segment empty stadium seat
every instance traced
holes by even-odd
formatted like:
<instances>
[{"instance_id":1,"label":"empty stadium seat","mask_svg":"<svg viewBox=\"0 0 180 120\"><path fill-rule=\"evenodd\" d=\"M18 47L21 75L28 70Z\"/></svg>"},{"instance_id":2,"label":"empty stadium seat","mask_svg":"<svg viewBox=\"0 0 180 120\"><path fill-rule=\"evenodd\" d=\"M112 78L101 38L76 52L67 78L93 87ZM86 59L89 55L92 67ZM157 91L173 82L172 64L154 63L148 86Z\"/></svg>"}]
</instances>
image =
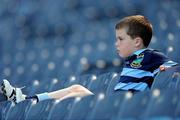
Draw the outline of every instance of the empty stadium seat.
<instances>
[{"instance_id":1,"label":"empty stadium seat","mask_svg":"<svg viewBox=\"0 0 180 120\"><path fill-rule=\"evenodd\" d=\"M106 91L111 80L113 76L113 74L109 73L105 73L107 74L100 75L96 77L96 76L93 77L95 78L91 80L87 87L89 90L96 94L101 92L105 92Z\"/></svg>"},{"instance_id":2,"label":"empty stadium seat","mask_svg":"<svg viewBox=\"0 0 180 120\"><path fill-rule=\"evenodd\" d=\"M69 98L71 99L67 99L62 101L54 101L54 103L51 108L52 109L47 109L49 110L49 114L47 118L48 120L55 119L63 119L67 116L69 111L71 110L74 99L75 98Z\"/></svg>"},{"instance_id":3,"label":"empty stadium seat","mask_svg":"<svg viewBox=\"0 0 180 120\"><path fill-rule=\"evenodd\" d=\"M66 119L70 120L77 119L81 120L86 119L88 115L89 115L91 111L94 107L96 103L97 99L97 96L88 96L83 98L79 99L81 98L76 98L73 103L71 108L65 118Z\"/></svg>"},{"instance_id":4,"label":"empty stadium seat","mask_svg":"<svg viewBox=\"0 0 180 120\"><path fill-rule=\"evenodd\" d=\"M116 115L116 120L121 119L123 120L128 119L142 119L142 116L145 110L146 110L149 103L151 97L150 96L149 91L147 91L145 92L135 93L134 95L130 93L126 93L120 107L119 106L118 113Z\"/></svg>"},{"instance_id":5,"label":"empty stadium seat","mask_svg":"<svg viewBox=\"0 0 180 120\"><path fill-rule=\"evenodd\" d=\"M155 88L162 89L176 89L180 88L180 80L179 82L180 74L180 66L174 66L176 67L172 67L168 69L165 71L161 72L155 77L154 82L151 89L157 89Z\"/></svg>"},{"instance_id":6,"label":"empty stadium seat","mask_svg":"<svg viewBox=\"0 0 180 120\"><path fill-rule=\"evenodd\" d=\"M111 95L115 92L114 89L115 85L119 82L120 76L120 74L116 73L112 73L112 79L111 79L106 91L106 95Z\"/></svg>"},{"instance_id":7,"label":"empty stadium seat","mask_svg":"<svg viewBox=\"0 0 180 120\"><path fill-rule=\"evenodd\" d=\"M14 106L11 106L11 107L7 113L6 114L6 118L7 120L11 120L15 118L15 116L17 120L20 120L25 118L26 113L28 110L30 106L31 102L28 100L21 102L18 104Z\"/></svg>"},{"instance_id":8,"label":"empty stadium seat","mask_svg":"<svg viewBox=\"0 0 180 120\"><path fill-rule=\"evenodd\" d=\"M106 95L101 93L97 95L98 98L93 108L86 117L86 119L92 120L95 119L102 119L104 120L109 119L113 119L117 114L120 107L122 106L125 94L127 93L125 92L121 92L114 94L106 96Z\"/></svg>"},{"instance_id":9,"label":"empty stadium seat","mask_svg":"<svg viewBox=\"0 0 180 120\"><path fill-rule=\"evenodd\" d=\"M159 118L159 119L168 118L172 119L175 118L175 111L177 108L177 106L179 102L180 98L178 90L161 90L155 89L152 93L147 107L143 115L143 117L144 119Z\"/></svg>"},{"instance_id":10,"label":"empty stadium seat","mask_svg":"<svg viewBox=\"0 0 180 120\"><path fill-rule=\"evenodd\" d=\"M45 100L47 101L43 101L37 104L36 105L35 101L30 104L29 109L30 110L26 111L26 116L24 116L24 119L29 119L27 120L36 119L45 119L47 118L49 114L49 110L50 110L53 104L53 101L51 100Z\"/></svg>"},{"instance_id":11,"label":"empty stadium seat","mask_svg":"<svg viewBox=\"0 0 180 120\"><path fill-rule=\"evenodd\" d=\"M8 112L11 108L11 102L4 101L6 102L1 102L0 105L1 106L0 109L1 113L0 114L0 119L2 119L2 120L7 118L9 116L7 114Z\"/></svg>"}]
</instances>

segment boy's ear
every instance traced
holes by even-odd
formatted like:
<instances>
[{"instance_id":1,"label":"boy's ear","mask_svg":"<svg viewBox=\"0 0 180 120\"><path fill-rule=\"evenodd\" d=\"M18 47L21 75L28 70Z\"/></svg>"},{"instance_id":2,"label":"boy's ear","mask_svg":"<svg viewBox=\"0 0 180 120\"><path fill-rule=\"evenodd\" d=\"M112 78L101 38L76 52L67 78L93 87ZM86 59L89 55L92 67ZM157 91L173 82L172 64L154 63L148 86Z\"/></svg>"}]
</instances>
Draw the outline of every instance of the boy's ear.
<instances>
[{"instance_id":1,"label":"boy's ear","mask_svg":"<svg viewBox=\"0 0 180 120\"><path fill-rule=\"evenodd\" d=\"M143 46L143 42L142 38L138 37L137 37L134 39L135 43L135 47L139 47Z\"/></svg>"}]
</instances>

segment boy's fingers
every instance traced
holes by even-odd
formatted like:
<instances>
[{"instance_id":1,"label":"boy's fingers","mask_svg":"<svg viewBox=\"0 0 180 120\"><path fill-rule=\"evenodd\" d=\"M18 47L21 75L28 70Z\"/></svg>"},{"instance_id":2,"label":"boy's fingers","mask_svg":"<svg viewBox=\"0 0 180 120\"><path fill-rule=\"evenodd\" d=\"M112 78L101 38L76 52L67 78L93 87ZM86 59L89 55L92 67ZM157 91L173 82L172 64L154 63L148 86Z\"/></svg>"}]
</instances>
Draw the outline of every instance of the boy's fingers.
<instances>
[{"instance_id":1,"label":"boy's fingers","mask_svg":"<svg viewBox=\"0 0 180 120\"><path fill-rule=\"evenodd\" d=\"M160 71L164 71L167 70L168 67L162 65L159 67Z\"/></svg>"},{"instance_id":2,"label":"boy's fingers","mask_svg":"<svg viewBox=\"0 0 180 120\"><path fill-rule=\"evenodd\" d=\"M165 71L165 67L161 65L160 68L159 66L160 71Z\"/></svg>"}]
</instances>

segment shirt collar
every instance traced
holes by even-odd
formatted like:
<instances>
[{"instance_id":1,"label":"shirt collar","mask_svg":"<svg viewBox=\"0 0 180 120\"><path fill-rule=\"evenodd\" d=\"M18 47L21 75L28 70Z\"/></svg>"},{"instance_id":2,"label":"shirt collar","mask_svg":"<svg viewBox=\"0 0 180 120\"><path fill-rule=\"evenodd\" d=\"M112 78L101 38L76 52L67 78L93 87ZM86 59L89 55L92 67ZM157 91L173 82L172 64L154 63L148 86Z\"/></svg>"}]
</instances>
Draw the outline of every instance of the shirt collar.
<instances>
[{"instance_id":1,"label":"shirt collar","mask_svg":"<svg viewBox=\"0 0 180 120\"><path fill-rule=\"evenodd\" d=\"M138 50L133 53L134 55L138 55L142 53L144 51L148 49L146 48L144 49L142 49Z\"/></svg>"},{"instance_id":2,"label":"shirt collar","mask_svg":"<svg viewBox=\"0 0 180 120\"><path fill-rule=\"evenodd\" d=\"M136 57L137 56L146 50L148 49L146 47L145 49L141 49L136 51L130 56L126 58L125 57L125 61L130 61L128 60L133 58L131 57Z\"/></svg>"}]
</instances>

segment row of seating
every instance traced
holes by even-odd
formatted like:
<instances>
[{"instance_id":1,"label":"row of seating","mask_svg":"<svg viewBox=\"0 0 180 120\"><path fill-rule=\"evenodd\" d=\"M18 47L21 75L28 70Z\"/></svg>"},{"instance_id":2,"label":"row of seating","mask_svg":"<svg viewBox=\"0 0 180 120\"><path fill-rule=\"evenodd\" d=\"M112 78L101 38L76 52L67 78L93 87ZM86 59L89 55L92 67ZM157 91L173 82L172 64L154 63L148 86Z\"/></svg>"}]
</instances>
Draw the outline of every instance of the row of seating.
<instances>
[{"instance_id":1,"label":"row of seating","mask_svg":"<svg viewBox=\"0 0 180 120\"><path fill-rule=\"evenodd\" d=\"M86 120L103 119L111 119L115 120L122 119L133 119L131 120L140 119L172 119L176 118L176 119L180 118L180 98L178 90L164 90L154 89L156 90L145 92L137 93L134 95L129 92L121 92L113 94L107 96L102 93L92 96L81 98L72 98L65 100L61 101L55 100L57 101L50 100L44 101L37 104L31 101L27 101L20 103L14 107L11 106L10 103L4 105L1 111L1 119L12 120L16 115L16 119L47 119L51 120L56 119L79 120L88 119Z\"/></svg>"},{"instance_id":2,"label":"row of seating","mask_svg":"<svg viewBox=\"0 0 180 120\"><path fill-rule=\"evenodd\" d=\"M8 102L2 103L1 114L2 119L12 119L16 114L18 119L65 119L69 120L76 119L91 119L89 120L98 119L142 119L157 118L155 119L164 118L169 118L171 119L176 118L180 118L180 97L179 93L180 85L180 66L179 66L168 69L166 72L161 72L156 78L152 87L152 90L150 91L141 92L132 94L131 92L121 91L114 92L113 87L118 81L119 75L115 73L108 73L98 76L87 75L76 78L75 77L65 81L62 80L59 84L57 80L54 80L54 85L49 87L49 91L60 89L67 87L74 84L80 84L86 87L94 93L95 95L82 98L72 98L65 100L61 101L55 100L48 100L41 102L36 105L34 101L28 100L19 104L14 107ZM46 88L44 83L40 86L38 86L42 83L37 83L28 91L31 95L38 92L41 92L42 88Z\"/></svg>"}]
</instances>

